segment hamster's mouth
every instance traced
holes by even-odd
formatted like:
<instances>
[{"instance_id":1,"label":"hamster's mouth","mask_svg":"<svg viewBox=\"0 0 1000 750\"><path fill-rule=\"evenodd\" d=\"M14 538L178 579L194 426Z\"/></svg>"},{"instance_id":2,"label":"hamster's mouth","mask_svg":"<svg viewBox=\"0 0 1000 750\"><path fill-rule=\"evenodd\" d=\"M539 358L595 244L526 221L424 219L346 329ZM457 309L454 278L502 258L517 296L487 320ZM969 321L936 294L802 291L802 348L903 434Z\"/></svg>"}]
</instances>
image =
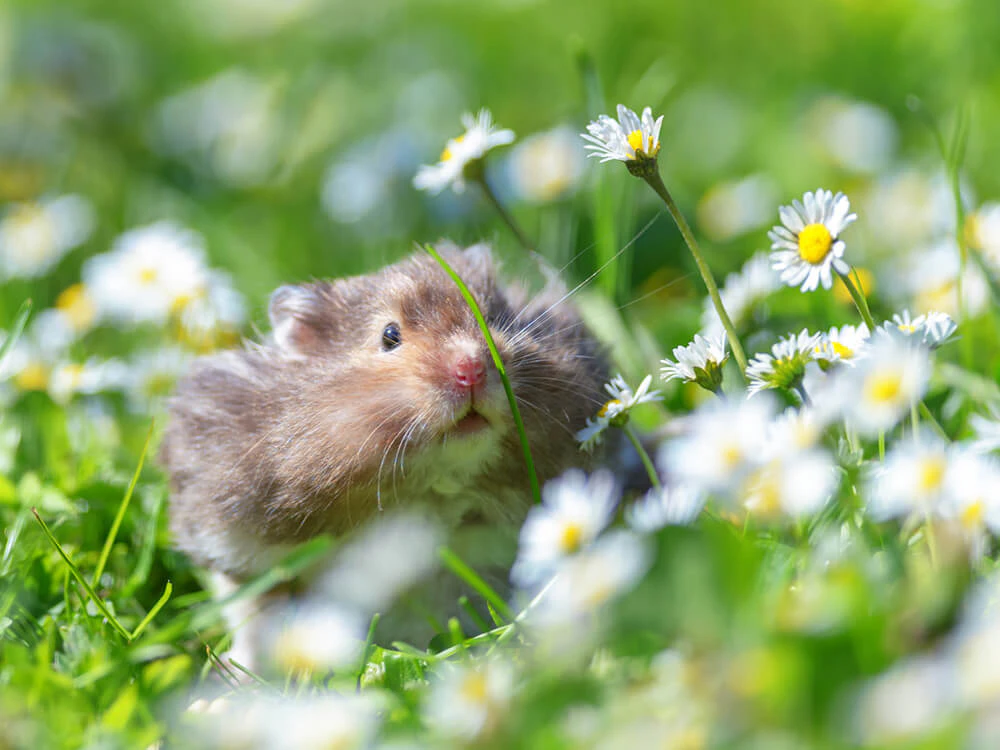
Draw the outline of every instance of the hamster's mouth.
<instances>
[{"instance_id":1,"label":"hamster's mouth","mask_svg":"<svg viewBox=\"0 0 1000 750\"><path fill-rule=\"evenodd\" d=\"M487 432L492 428L492 424L490 420L473 406L470 406L468 410L446 429L446 433L463 437L476 435Z\"/></svg>"},{"instance_id":2,"label":"hamster's mouth","mask_svg":"<svg viewBox=\"0 0 1000 750\"><path fill-rule=\"evenodd\" d=\"M490 423L488 419L474 409L470 409L464 416L458 419L450 431L460 435L470 435L475 434L490 428Z\"/></svg>"}]
</instances>

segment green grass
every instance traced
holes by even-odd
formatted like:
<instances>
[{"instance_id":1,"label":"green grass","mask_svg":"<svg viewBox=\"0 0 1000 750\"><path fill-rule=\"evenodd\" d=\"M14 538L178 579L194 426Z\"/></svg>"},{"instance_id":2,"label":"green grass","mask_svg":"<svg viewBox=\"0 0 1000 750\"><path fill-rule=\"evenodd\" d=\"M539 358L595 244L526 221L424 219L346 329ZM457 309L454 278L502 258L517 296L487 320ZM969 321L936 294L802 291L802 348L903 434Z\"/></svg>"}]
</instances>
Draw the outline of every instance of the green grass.
<instances>
[{"instance_id":1,"label":"green grass","mask_svg":"<svg viewBox=\"0 0 1000 750\"><path fill-rule=\"evenodd\" d=\"M865 473L918 429L935 431L961 447L975 434L970 417L1000 409L1000 287L994 258L968 240L975 209L1000 197L1000 156L990 135L1000 121L998 7L984 0L931 3L820 1L808 9L784 0L706 4L639 2L624 12L601 3L401 4L390 13L325 3L267 33L234 33L252 12L232 16L216 36L205 5L14 0L0 18L0 111L0 217L21 201L77 192L94 206L94 231L44 275L0 281L0 576L0 748L125 748L218 746L216 731L254 727L240 706L305 705L310 698L378 700L378 740L430 747L551 748L651 746L651 735L680 747L964 747L991 706L988 695L922 714L929 724L894 738L885 720L916 709L889 693L879 722L865 724L865 691L886 673L918 692L928 686L904 672L919 658L944 659L955 643L972 648L970 665L988 664L989 646L965 640L977 591L995 574L996 541L985 533L985 554L973 557L954 524L872 520ZM467 243L487 238L516 276L529 260L491 204L472 189L462 198L419 195L409 184L417 164L435 159L465 110L486 105L519 139L564 123L575 132L619 101L665 114L659 169L719 281L769 244L766 235L780 205L820 185L849 193L860 220L845 233L850 263L875 275L859 304L878 324L914 301L906 268L928 243L955 241L955 261L981 275L983 303L962 302L957 337L934 353L932 378L918 413L878 438L862 439L834 423L817 444L836 459L839 488L821 513L777 524L735 511L718 497L693 525L647 533L649 571L554 636L536 627L554 590L504 598L445 543L437 553L443 570L468 584L459 619L428 610L439 631L430 643L375 642L381 612L366 620L358 663L335 673L280 674L231 661L223 608L287 586L346 541L318 536L220 602L208 594L208 576L173 548L168 522L169 487L155 457L165 419L162 397L140 403L122 389L60 401L2 370L87 263L129 229L167 218L201 233L210 265L231 273L250 310L239 334L266 330L266 296L280 284L370 271L443 234ZM574 187L552 200L533 202L519 195L504 151L486 160L492 187L533 248L563 274L591 328L601 336L630 384L659 369L658 360L698 331L705 293L682 237L650 191L618 164L589 163ZM157 141L161 102L233 69L258 78L273 114L263 175L241 181L253 164L253 117L233 136L184 152ZM793 330L819 331L860 320L850 297L784 288L766 296L736 327L751 357ZM488 704L486 727L475 739L457 740L431 718L449 668L488 670L510 668L513 688ZM871 169L854 169L824 140L831 97L871 102L890 118L897 138L890 155ZM67 347L69 361L119 358L133 371L136 353L179 345L174 324L97 327ZM747 231L714 235L706 201L719 186L752 174L772 181L774 209ZM328 216L321 196L328 177L354 153L378 180L375 208L354 222ZM627 428L651 451L709 396L693 386L660 383L665 400L632 413ZM874 211L886 180L907 170L929 184L940 176L949 200L917 205L901 220ZM192 701L220 696L231 713L185 712ZM360 199L365 184L356 174L347 198ZM725 389L742 387L730 362ZM930 215L935 228L909 239Z\"/></svg>"}]
</instances>

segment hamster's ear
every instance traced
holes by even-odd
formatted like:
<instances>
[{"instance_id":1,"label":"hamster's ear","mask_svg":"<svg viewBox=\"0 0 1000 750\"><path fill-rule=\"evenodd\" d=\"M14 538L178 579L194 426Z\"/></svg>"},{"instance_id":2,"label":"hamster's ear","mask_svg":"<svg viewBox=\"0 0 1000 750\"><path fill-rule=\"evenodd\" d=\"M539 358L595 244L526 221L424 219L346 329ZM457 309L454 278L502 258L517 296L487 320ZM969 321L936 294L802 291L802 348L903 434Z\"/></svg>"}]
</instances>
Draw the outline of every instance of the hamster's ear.
<instances>
[{"instance_id":1,"label":"hamster's ear","mask_svg":"<svg viewBox=\"0 0 1000 750\"><path fill-rule=\"evenodd\" d=\"M313 348L318 339L318 333L313 323L318 298L314 290L308 287L286 285L279 288L272 293L269 304L269 316L275 341L279 348L291 354L301 355Z\"/></svg>"},{"instance_id":2,"label":"hamster's ear","mask_svg":"<svg viewBox=\"0 0 1000 750\"><path fill-rule=\"evenodd\" d=\"M494 264L492 251L490 245L486 243L478 243L465 248L462 252L465 259L468 264L473 267L488 270L493 268Z\"/></svg>"}]
</instances>

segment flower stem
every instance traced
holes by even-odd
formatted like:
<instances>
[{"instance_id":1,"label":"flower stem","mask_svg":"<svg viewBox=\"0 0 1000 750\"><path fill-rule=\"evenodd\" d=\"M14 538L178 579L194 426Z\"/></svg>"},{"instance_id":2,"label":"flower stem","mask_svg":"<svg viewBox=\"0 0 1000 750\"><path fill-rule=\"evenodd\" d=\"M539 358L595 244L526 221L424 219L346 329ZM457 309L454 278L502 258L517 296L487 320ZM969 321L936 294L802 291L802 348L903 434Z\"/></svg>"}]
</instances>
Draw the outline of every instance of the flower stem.
<instances>
[{"instance_id":1,"label":"flower stem","mask_svg":"<svg viewBox=\"0 0 1000 750\"><path fill-rule=\"evenodd\" d=\"M633 429L629 424L624 424L623 430L638 454L648 475L653 487L659 490L662 486L657 474L655 467L650 457Z\"/></svg>"},{"instance_id":2,"label":"flower stem","mask_svg":"<svg viewBox=\"0 0 1000 750\"><path fill-rule=\"evenodd\" d=\"M865 296L860 287L860 278L857 286L852 280L849 274L838 274L852 298L863 320L868 327L870 334L874 334L876 326L872 316ZM858 278L856 269L851 269L857 279Z\"/></svg>"},{"instance_id":3,"label":"flower stem","mask_svg":"<svg viewBox=\"0 0 1000 750\"><path fill-rule=\"evenodd\" d=\"M800 399L802 407L810 407L812 404L807 392L802 382L800 381L794 386L794 390Z\"/></svg>"},{"instance_id":4,"label":"flower stem","mask_svg":"<svg viewBox=\"0 0 1000 750\"><path fill-rule=\"evenodd\" d=\"M929 514L925 518L924 529L932 568L937 570L937 563L938 557L937 552L937 548L932 520Z\"/></svg>"},{"instance_id":5,"label":"flower stem","mask_svg":"<svg viewBox=\"0 0 1000 750\"><path fill-rule=\"evenodd\" d=\"M485 339L494 363L502 382L520 440L528 474L533 497L536 503L541 503L541 492L530 446L514 393L501 358L484 317L475 299L462 279L435 249L430 245L425 245L425 249L442 267L454 281L471 309Z\"/></svg>"},{"instance_id":6,"label":"flower stem","mask_svg":"<svg viewBox=\"0 0 1000 750\"><path fill-rule=\"evenodd\" d=\"M485 196L525 250L531 254L535 253L534 245L501 202L486 178L484 170L480 169L473 175L476 182L480 185Z\"/></svg>"},{"instance_id":7,"label":"flower stem","mask_svg":"<svg viewBox=\"0 0 1000 750\"><path fill-rule=\"evenodd\" d=\"M641 175L663 201L676 224L693 257L717 313L727 334L731 349L745 380L748 363L734 326L724 306L716 283L690 227L669 193L657 169L645 170Z\"/></svg>"}]
</instances>

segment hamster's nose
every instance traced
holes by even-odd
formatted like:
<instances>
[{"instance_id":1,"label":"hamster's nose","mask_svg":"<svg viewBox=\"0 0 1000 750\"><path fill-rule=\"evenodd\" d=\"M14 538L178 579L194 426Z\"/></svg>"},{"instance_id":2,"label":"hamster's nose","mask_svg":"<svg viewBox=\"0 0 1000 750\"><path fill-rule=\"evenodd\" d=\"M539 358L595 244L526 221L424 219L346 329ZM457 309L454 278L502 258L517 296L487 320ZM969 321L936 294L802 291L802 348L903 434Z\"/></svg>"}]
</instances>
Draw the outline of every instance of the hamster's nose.
<instances>
[{"instance_id":1,"label":"hamster's nose","mask_svg":"<svg viewBox=\"0 0 1000 750\"><path fill-rule=\"evenodd\" d=\"M452 374L457 385L464 389L472 389L482 384L486 378L487 372L485 363L482 358L463 354L456 358L452 365Z\"/></svg>"}]
</instances>

